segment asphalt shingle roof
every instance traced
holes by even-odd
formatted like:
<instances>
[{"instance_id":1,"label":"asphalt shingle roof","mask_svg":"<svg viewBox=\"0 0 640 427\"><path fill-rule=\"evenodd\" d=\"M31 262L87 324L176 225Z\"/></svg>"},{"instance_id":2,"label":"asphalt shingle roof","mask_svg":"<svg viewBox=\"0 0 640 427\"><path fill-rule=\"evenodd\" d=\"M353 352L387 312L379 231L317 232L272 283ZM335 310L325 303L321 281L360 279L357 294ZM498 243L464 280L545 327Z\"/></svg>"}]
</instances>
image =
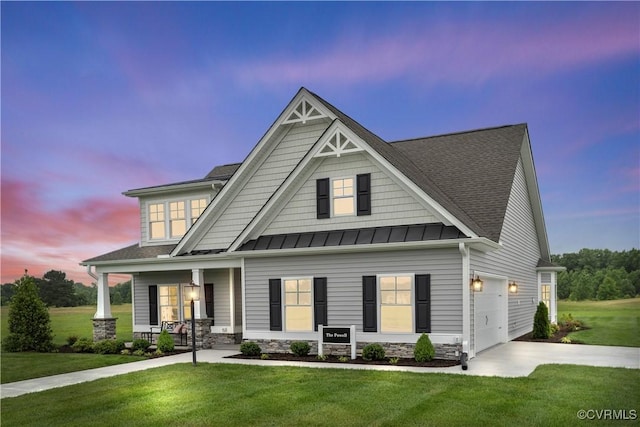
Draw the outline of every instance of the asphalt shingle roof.
<instances>
[{"instance_id":1,"label":"asphalt shingle roof","mask_svg":"<svg viewBox=\"0 0 640 427\"><path fill-rule=\"evenodd\" d=\"M82 262L83 264L106 261L112 261L134 259L141 259L156 258L160 255L169 255L176 245L176 244L152 246L146 246L142 247L136 244L119 249L84 261Z\"/></svg>"}]
</instances>

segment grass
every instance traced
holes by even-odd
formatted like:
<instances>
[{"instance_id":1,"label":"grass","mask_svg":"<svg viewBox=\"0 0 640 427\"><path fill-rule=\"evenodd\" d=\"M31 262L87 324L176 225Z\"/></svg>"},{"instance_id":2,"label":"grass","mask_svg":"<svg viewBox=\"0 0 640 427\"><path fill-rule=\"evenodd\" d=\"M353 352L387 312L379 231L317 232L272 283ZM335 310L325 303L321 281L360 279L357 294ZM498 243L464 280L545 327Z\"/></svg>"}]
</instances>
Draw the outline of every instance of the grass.
<instances>
[{"instance_id":1,"label":"grass","mask_svg":"<svg viewBox=\"0 0 640 427\"><path fill-rule=\"evenodd\" d=\"M393 426L418 425L449 426L486 425L497 426L526 425L554 426L577 425L583 423L577 416L579 410L600 409L636 410L640 379L640 370L551 365L541 366L527 378L505 378L332 369L320 369L213 364L201 364L194 368L188 364L179 364L2 400L2 426L30 426L49 425L80 426L91 425L102 426L125 425L147 426L168 425L200 426L217 425L231 426L264 425L293 426L304 425ZM613 426L621 421L609 421Z\"/></svg>"},{"instance_id":2,"label":"grass","mask_svg":"<svg viewBox=\"0 0 640 427\"><path fill-rule=\"evenodd\" d=\"M5 383L58 374L136 361L144 358L132 356L61 353L11 353L1 352L0 383ZM68 336L73 336L91 338L93 334L92 318L96 310L95 306L83 306L79 307L49 308L51 324L54 335L54 344L59 345L66 344ZM132 327L131 304L112 306L112 315L118 319L116 326L117 337L128 341L132 340ZM8 307L0 307L0 333L3 338L8 334Z\"/></svg>"},{"instance_id":3,"label":"grass","mask_svg":"<svg viewBox=\"0 0 640 427\"><path fill-rule=\"evenodd\" d=\"M586 344L640 347L640 298L606 301L558 301L558 319L561 319L562 314L571 314L573 318L583 321L590 329L571 333L569 337L573 340L577 340Z\"/></svg>"}]
</instances>

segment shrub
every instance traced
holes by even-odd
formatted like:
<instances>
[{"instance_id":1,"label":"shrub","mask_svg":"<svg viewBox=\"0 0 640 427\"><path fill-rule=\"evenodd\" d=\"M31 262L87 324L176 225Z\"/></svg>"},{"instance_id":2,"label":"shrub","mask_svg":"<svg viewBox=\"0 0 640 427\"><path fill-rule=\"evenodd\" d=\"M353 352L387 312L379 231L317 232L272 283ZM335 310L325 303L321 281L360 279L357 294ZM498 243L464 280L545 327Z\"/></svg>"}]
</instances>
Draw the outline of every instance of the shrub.
<instances>
[{"instance_id":1,"label":"shrub","mask_svg":"<svg viewBox=\"0 0 640 427\"><path fill-rule=\"evenodd\" d=\"M571 340L568 336L566 336L561 339L561 343L571 344L569 343L573 342Z\"/></svg>"},{"instance_id":2,"label":"shrub","mask_svg":"<svg viewBox=\"0 0 640 427\"><path fill-rule=\"evenodd\" d=\"M262 355L260 356L262 360L265 360L269 359L269 354L263 353L264 354L260 354Z\"/></svg>"},{"instance_id":3,"label":"shrub","mask_svg":"<svg viewBox=\"0 0 640 427\"><path fill-rule=\"evenodd\" d=\"M93 350L94 344L92 340L87 338L80 338L72 345L72 349L76 352L83 353L89 353L93 352Z\"/></svg>"},{"instance_id":4,"label":"shrub","mask_svg":"<svg viewBox=\"0 0 640 427\"><path fill-rule=\"evenodd\" d=\"M580 329L583 325L582 321L573 318L571 313L566 314L566 313L561 316L559 323L559 325L563 330L570 331L576 331Z\"/></svg>"},{"instance_id":5,"label":"shrub","mask_svg":"<svg viewBox=\"0 0 640 427\"><path fill-rule=\"evenodd\" d=\"M546 304L541 301L538 305L534 316L534 320L532 338L535 339L549 339L550 325L548 314L548 309Z\"/></svg>"},{"instance_id":6,"label":"shrub","mask_svg":"<svg viewBox=\"0 0 640 427\"><path fill-rule=\"evenodd\" d=\"M389 363L393 365L397 365L399 361L399 358L397 357L392 357L389 359Z\"/></svg>"},{"instance_id":7,"label":"shrub","mask_svg":"<svg viewBox=\"0 0 640 427\"><path fill-rule=\"evenodd\" d=\"M25 274L22 278L16 281L15 293L12 298L9 308L8 321L9 333L3 343L5 351L14 352L26 351L47 352L53 350L53 335L51 330L49 313L47 307L40 297L34 278Z\"/></svg>"},{"instance_id":8,"label":"shrub","mask_svg":"<svg viewBox=\"0 0 640 427\"><path fill-rule=\"evenodd\" d=\"M107 339L101 340L93 344L93 352L100 354L119 354L125 348L124 341L120 340Z\"/></svg>"},{"instance_id":9,"label":"shrub","mask_svg":"<svg viewBox=\"0 0 640 427\"><path fill-rule=\"evenodd\" d=\"M130 355L131 353L132 352L128 349L123 349L120 353L120 354L125 355Z\"/></svg>"},{"instance_id":10,"label":"shrub","mask_svg":"<svg viewBox=\"0 0 640 427\"><path fill-rule=\"evenodd\" d=\"M415 345L414 352L414 357L416 361L421 363L432 360L435 355L435 351L434 347L427 334L423 333L419 338Z\"/></svg>"},{"instance_id":11,"label":"shrub","mask_svg":"<svg viewBox=\"0 0 640 427\"><path fill-rule=\"evenodd\" d=\"M150 344L148 340L142 339L134 339L132 343L132 349L133 351L140 350L145 351L149 348Z\"/></svg>"},{"instance_id":12,"label":"shrub","mask_svg":"<svg viewBox=\"0 0 640 427\"><path fill-rule=\"evenodd\" d=\"M249 341L245 342L243 342L240 347L240 350L243 355L248 356L259 356L262 352L262 351L260 347L257 343Z\"/></svg>"},{"instance_id":13,"label":"shrub","mask_svg":"<svg viewBox=\"0 0 640 427\"><path fill-rule=\"evenodd\" d=\"M157 349L163 353L174 351L175 345L172 337L167 330L163 330L159 335L157 342Z\"/></svg>"},{"instance_id":14,"label":"shrub","mask_svg":"<svg viewBox=\"0 0 640 427\"><path fill-rule=\"evenodd\" d=\"M137 349L139 350L135 350L131 353L135 356L147 356L147 353L143 350Z\"/></svg>"},{"instance_id":15,"label":"shrub","mask_svg":"<svg viewBox=\"0 0 640 427\"><path fill-rule=\"evenodd\" d=\"M295 341L291 343L290 348L293 354L297 356L306 356L309 354L310 350L310 346L308 342L304 341Z\"/></svg>"},{"instance_id":16,"label":"shrub","mask_svg":"<svg viewBox=\"0 0 640 427\"><path fill-rule=\"evenodd\" d=\"M316 354L316 358L317 360L326 361L328 358L328 356L324 354L320 355L319 353L317 356Z\"/></svg>"},{"instance_id":17,"label":"shrub","mask_svg":"<svg viewBox=\"0 0 640 427\"><path fill-rule=\"evenodd\" d=\"M69 346L73 346L73 345L78 339L78 337L74 335L67 337L67 345Z\"/></svg>"},{"instance_id":18,"label":"shrub","mask_svg":"<svg viewBox=\"0 0 640 427\"><path fill-rule=\"evenodd\" d=\"M385 357L385 350L380 344L376 343L372 343L367 345L363 348L362 356L363 354L363 359L368 360L383 360Z\"/></svg>"},{"instance_id":19,"label":"shrub","mask_svg":"<svg viewBox=\"0 0 640 427\"><path fill-rule=\"evenodd\" d=\"M348 362L349 360L350 359L346 356L341 356L338 358L339 362L344 363Z\"/></svg>"}]
</instances>

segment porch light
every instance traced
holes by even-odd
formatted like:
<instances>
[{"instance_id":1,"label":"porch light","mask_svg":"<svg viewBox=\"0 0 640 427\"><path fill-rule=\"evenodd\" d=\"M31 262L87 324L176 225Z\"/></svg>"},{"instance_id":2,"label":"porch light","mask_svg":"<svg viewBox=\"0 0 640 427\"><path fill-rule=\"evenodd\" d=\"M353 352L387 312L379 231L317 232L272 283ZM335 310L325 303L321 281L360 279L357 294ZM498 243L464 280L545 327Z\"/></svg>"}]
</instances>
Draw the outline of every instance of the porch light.
<instances>
[{"instance_id":1,"label":"porch light","mask_svg":"<svg viewBox=\"0 0 640 427\"><path fill-rule=\"evenodd\" d=\"M483 288L483 281L476 275L471 281L471 285L474 292L482 292Z\"/></svg>"},{"instance_id":2,"label":"porch light","mask_svg":"<svg viewBox=\"0 0 640 427\"><path fill-rule=\"evenodd\" d=\"M510 282L508 286L509 293L517 293L518 289L518 284L515 282Z\"/></svg>"},{"instance_id":3,"label":"porch light","mask_svg":"<svg viewBox=\"0 0 640 427\"><path fill-rule=\"evenodd\" d=\"M192 342L192 360L193 366L196 366L196 349L195 326L195 303L193 303L199 299L199 285L191 281L189 285L186 286L188 290L188 295L190 298L191 322Z\"/></svg>"}]
</instances>

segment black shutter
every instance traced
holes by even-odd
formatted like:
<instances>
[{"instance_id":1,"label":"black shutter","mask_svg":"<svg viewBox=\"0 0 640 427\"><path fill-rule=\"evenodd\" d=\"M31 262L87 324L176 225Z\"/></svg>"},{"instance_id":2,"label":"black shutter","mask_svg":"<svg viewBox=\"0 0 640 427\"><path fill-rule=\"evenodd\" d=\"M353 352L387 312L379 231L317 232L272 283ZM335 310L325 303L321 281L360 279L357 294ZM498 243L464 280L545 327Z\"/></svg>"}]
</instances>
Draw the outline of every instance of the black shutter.
<instances>
[{"instance_id":1,"label":"black shutter","mask_svg":"<svg viewBox=\"0 0 640 427\"><path fill-rule=\"evenodd\" d=\"M314 323L315 327L314 330L318 331L318 325L322 325L327 326L327 277L315 277L314 280Z\"/></svg>"},{"instance_id":2,"label":"black shutter","mask_svg":"<svg viewBox=\"0 0 640 427\"><path fill-rule=\"evenodd\" d=\"M330 218L330 183L329 178L325 178L316 180L317 200L317 218L319 219Z\"/></svg>"},{"instance_id":3,"label":"black shutter","mask_svg":"<svg viewBox=\"0 0 640 427\"><path fill-rule=\"evenodd\" d=\"M430 274L415 275L415 307L416 329L416 333L431 333L431 328L430 296Z\"/></svg>"},{"instance_id":4,"label":"black shutter","mask_svg":"<svg viewBox=\"0 0 640 427\"><path fill-rule=\"evenodd\" d=\"M158 289L157 285L149 285L149 317L151 325L158 325Z\"/></svg>"},{"instance_id":5,"label":"black shutter","mask_svg":"<svg viewBox=\"0 0 640 427\"><path fill-rule=\"evenodd\" d=\"M212 284L204 284L205 301L206 311L206 316L209 318L214 318L214 293L213 295L214 285Z\"/></svg>"},{"instance_id":6,"label":"black shutter","mask_svg":"<svg viewBox=\"0 0 640 427\"><path fill-rule=\"evenodd\" d=\"M270 318L270 330L275 331L282 331L282 317L281 294L281 279L269 279L269 296Z\"/></svg>"},{"instance_id":7,"label":"black shutter","mask_svg":"<svg viewBox=\"0 0 640 427\"><path fill-rule=\"evenodd\" d=\"M371 215L371 199L370 178L370 174L361 174L357 175L357 216L366 215Z\"/></svg>"},{"instance_id":8,"label":"black shutter","mask_svg":"<svg viewBox=\"0 0 640 427\"><path fill-rule=\"evenodd\" d=\"M363 276L363 332L377 332L377 283L376 276Z\"/></svg>"}]
</instances>

